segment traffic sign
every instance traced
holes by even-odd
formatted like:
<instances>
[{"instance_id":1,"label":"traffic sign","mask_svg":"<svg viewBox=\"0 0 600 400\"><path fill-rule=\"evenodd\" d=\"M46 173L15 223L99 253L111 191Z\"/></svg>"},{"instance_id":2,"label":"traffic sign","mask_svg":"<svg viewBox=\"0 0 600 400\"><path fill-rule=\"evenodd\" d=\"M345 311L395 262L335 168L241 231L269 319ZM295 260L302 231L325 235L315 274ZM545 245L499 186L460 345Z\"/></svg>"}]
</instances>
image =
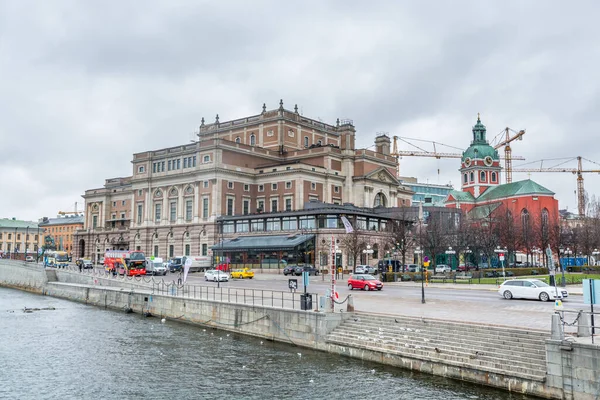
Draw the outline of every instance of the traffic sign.
<instances>
[{"instance_id":1,"label":"traffic sign","mask_svg":"<svg viewBox=\"0 0 600 400\"><path fill-rule=\"evenodd\" d=\"M500 261L504 261L505 259L504 255L502 254L500 254L499 259Z\"/></svg>"},{"instance_id":2,"label":"traffic sign","mask_svg":"<svg viewBox=\"0 0 600 400\"><path fill-rule=\"evenodd\" d=\"M430 262L428 261L426 261L422 264L426 267L428 267L430 264Z\"/></svg>"},{"instance_id":3,"label":"traffic sign","mask_svg":"<svg viewBox=\"0 0 600 400\"><path fill-rule=\"evenodd\" d=\"M428 256L425 256L423 259L424 263L428 263L430 261Z\"/></svg>"}]
</instances>

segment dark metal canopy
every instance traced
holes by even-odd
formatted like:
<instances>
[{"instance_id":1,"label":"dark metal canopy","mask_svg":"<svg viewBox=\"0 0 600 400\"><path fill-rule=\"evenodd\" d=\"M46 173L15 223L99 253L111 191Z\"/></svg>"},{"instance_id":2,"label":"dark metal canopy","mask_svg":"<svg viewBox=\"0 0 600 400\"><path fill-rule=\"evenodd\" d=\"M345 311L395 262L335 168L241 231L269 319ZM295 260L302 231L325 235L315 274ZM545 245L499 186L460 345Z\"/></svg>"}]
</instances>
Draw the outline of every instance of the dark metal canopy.
<instances>
[{"instance_id":1,"label":"dark metal canopy","mask_svg":"<svg viewBox=\"0 0 600 400\"><path fill-rule=\"evenodd\" d=\"M245 251L249 250L260 251L292 251L298 246L314 238L315 234L293 234L289 235L282 235L268 236L264 235L260 236L245 236L223 241L211 247L212 250L218 252L225 251L229 252L236 251Z\"/></svg>"}]
</instances>

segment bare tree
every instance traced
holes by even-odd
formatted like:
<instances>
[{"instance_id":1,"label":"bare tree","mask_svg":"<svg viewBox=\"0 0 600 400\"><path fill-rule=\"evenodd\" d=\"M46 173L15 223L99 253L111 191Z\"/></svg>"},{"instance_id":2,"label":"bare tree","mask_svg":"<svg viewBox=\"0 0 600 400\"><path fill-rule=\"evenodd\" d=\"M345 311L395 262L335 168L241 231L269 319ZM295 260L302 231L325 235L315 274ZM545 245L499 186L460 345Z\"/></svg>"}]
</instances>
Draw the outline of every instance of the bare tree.
<instances>
[{"instance_id":1,"label":"bare tree","mask_svg":"<svg viewBox=\"0 0 600 400\"><path fill-rule=\"evenodd\" d=\"M496 233L501 245L506 247L507 253L507 259L509 263L511 259L516 263L515 255L519 247L520 242L519 241L518 227L514 217L511 212L511 211L504 207L497 209L495 214L496 228Z\"/></svg>"},{"instance_id":2,"label":"bare tree","mask_svg":"<svg viewBox=\"0 0 600 400\"><path fill-rule=\"evenodd\" d=\"M423 249L431 256L431 260L434 267L436 264L436 256L444 252L448 245L448 224L446 220L446 214L441 212L436 212L434 213L430 213L427 223L423 228L419 235L419 240Z\"/></svg>"},{"instance_id":3,"label":"bare tree","mask_svg":"<svg viewBox=\"0 0 600 400\"><path fill-rule=\"evenodd\" d=\"M362 230L354 228L353 232L347 233L340 238L340 245L345 251L348 257L348 259L353 260L353 270L355 270L357 263L357 261L361 254L363 249L366 248L366 236Z\"/></svg>"},{"instance_id":4,"label":"bare tree","mask_svg":"<svg viewBox=\"0 0 600 400\"><path fill-rule=\"evenodd\" d=\"M406 264L406 255L409 250L414 248L417 241L415 223L408 214L407 207L401 207L401 208L395 220L391 221L391 225L389 228L389 234L388 241L392 248L396 248L400 253L402 257L402 269Z\"/></svg>"}]
</instances>

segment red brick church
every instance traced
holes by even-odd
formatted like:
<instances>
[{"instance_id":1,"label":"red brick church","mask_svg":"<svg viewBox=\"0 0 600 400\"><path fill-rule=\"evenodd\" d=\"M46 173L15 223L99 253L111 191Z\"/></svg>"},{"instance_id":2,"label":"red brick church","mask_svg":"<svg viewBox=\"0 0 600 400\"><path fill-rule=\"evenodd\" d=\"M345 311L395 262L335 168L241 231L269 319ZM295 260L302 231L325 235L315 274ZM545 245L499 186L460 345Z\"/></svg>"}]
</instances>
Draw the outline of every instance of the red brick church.
<instances>
[{"instance_id":1,"label":"red brick church","mask_svg":"<svg viewBox=\"0 0 600 400\"><path fill-rule=\"evenodd\" d=\"M469 219L474 220L484 219L502 206L506 209L516 218L526 214L534 221L540 221L540 217L551 223L558 221L559 216L558 207L558 202L554 197L554 193L541 185L529 179L500 185L501 177L500 157L497 150L490 145L486 138L486 127L482 124L478 114L477 124L472 128L473 138L471 144L464 152L461 159L461 191L454 190L449 193L445 203L446 207L452 207L459 208L464 211Z\"/></svg>"}]
</instances>

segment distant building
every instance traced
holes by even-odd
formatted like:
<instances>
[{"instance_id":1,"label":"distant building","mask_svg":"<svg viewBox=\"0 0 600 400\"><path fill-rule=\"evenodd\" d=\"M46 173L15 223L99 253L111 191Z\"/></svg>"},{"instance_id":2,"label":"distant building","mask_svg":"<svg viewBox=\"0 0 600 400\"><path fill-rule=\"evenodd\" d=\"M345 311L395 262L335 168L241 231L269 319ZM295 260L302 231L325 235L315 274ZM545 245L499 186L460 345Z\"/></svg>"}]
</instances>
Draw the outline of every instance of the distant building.
<instances>
[{"instance_id":1,"label":"distant building","mask_svg":"<svg viewBox=\"0 0 600 400\"><path fill-rule=\"evenodd\" d=\"M53 218L43 217L39 222L39 227L43 229L44 237L49 236L53 238L56 250L65 251L71 254L73 251L73 239L76 231L84 228L84 215L75 215L73 216L68 216Z\"/></svg>"},{"instance_id":2,"label":"distant building","mask_svg":"<svg viewBox=\"0 0 600 400\"><path fill-rule=\"evenodd\" d=\"M453 189L452 185L448 184L444 185L424 183L417 181L417 178L409 177L400 177L399 180L401 184L407 187L414 192L412 199L412 206L418 206L421 202L424 207L432 206L441 207L445 206L445 202L448 195Z\"/></svg>"},{"instance_id":3,"label":"distant building","mask_svg":"<svg viewBox=\"0 0 600 400\"><path fill-rule=\"evenodd\" d=\"M355 128L351 120L337 120L335 124L329 124L302 116L295 106L293 111L284 109L282 100L277 108L269 111L264 104L260 114L223 122L217 116L214 123L206 124L202 117L197 142L151 151L144 151L133 155L131 176L107 179L103 187L85 190L85 229L76 233L77 256L90 256L97 260L108 249L139 249L158 257L170 257L174 255L211 255L209 248L215 244L219 236L217 220L222 217L244 216L302 210L307 202L316 201L332 204L354 203L359 207L394 207L409 206L413 192L396 179L396 158L390 154L390 138L382 134L375 139L375 150L355 148Z\"/></svg>"},{"instance_id":4,"label":"distant building","mask_svg":"<svg viewBox=\"0 0 600 400\"><path fill-rule=\"evenodd\" d=\"M446 202L446 207L461 208L471 220L483 220L500 207L508 211L515 219L550 222L548 223L557 223L559 218L558 203L553 192L531 180L526 180L504 184L500 184L500 175L501 169L498 151L490 146L486 138L486 129L478 115L477 124L472 128L473 138L471 144L464 152L461 161L461 191L454 190L449 193Z\"/></svg>"},{"instance_id":5,"label":"distant building","mask_svg":"<svg viewBox=\"0 0 600 400\"><path fill-rule=\"evenodd\" d=\"M0 255L11 258L24 259L26 255L36 255L39 245L43 243L41 230L38 229L38 223L30 221L2 218L0 221Z\"/></svg>"}]
</instances>

